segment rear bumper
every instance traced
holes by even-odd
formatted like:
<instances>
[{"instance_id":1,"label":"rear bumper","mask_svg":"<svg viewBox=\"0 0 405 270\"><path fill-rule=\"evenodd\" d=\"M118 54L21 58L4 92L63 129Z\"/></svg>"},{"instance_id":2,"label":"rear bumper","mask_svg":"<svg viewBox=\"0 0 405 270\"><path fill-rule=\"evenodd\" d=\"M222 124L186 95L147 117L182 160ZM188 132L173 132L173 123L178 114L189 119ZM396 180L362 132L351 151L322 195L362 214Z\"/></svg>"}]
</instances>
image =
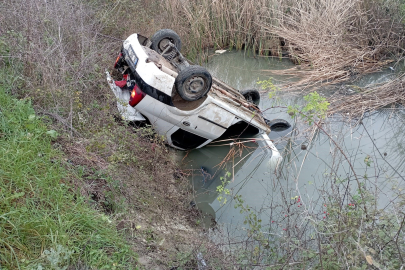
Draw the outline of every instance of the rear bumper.
<instances>
[{"instance_id":1,"label":"rear bumper","mask_svg":"<svg viewBox=\"0 0 405 270\"><path fill-rule=\"evenodd\" d=\"M130 96L130 92L127 90L123 90L115 84L115 82L111 77L110 73L106 70L106 76L108 84L110 88L116 97L117 99L117 107L123 119L123 120L130 121L146 121L146 119L134 108L129 105Z\"/></svg>"}]
</instances>

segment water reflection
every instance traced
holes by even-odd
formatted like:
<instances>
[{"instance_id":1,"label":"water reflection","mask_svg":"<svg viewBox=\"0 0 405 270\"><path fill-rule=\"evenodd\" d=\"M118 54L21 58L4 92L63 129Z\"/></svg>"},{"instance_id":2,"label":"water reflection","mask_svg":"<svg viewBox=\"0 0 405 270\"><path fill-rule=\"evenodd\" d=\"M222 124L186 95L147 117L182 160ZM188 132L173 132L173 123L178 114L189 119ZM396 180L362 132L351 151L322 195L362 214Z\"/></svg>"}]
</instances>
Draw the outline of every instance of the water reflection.
<instances>
[{"instance_id":1,"label":"water reflection","mask_svg":"<svg viewBox=\"0 0 405 270\"><path fill-rule=\"evenodd\" d=\"M264 161L266 167L274 169L276 164L268 164L271 154L262 142L255 143L249 142L238 145L229 145L229 142L220 142L203 148L190 151L187 156L187 161L184 165L184 168L193 171L191 178L195 194L195 201L200 209L203 209L206 215L203 221L208 226L212 223L212 219L218 220L217 214L218 208L222 205L216 200L218 196L217 187L222 185L229 190L236 195L243 186L250 183L246 182L239 187L240 179L244 176L245 168L249 167L249 174L253 174Z\"/></svg>"}]
</instances>

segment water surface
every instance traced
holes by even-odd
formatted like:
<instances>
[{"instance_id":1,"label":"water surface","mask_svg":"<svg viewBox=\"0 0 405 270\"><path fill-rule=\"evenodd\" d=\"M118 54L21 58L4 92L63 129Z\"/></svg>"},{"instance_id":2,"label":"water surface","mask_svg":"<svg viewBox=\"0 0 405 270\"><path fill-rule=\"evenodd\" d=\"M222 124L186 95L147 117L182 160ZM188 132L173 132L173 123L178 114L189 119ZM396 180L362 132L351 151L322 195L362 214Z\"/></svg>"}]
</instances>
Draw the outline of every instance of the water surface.
<instances>
[{"instance_id":1,"label":"water surface","mask_svg":"<svg viewBox=\"0 0 405 270\"><path fill-rule=\"evenodd\" d=\"M322 208L332 187L331 183L341 182L345 188L343 195L348 204L352 201L357 188L357 179L379 193L379 205L390 207L391 201L395 200L397 193L392 191L393 184L398 190L405 188L402 178L404 174L404 126L405 114L403 108L386 108L371 114L359 124L354 121L348 122L340 116L334 116L327 120L323 127L327 134L294 120L287 114L285 106L303 103L303 94L284 94L281 89L277 98L270 99L266 93L262 93L260 107L267 119L284 119L293 124L293 128L280 132L273 131L269 135L283 156L283 161L277 169L268 164L269 154L264 150L261 143L247 143L240 147L230 146L228 142L211 144L203 148L180 154L183 159L183 168L192 171L190 179L195 191L195 201L200 209L208 215L203 220L205 225L209 226L215 223L226 224L235 229L234 233L243 229L246 215L240 213L241 208L235 205L236 201L231 198L240 194L245 204L257 211L264 223L276 226L283 233L282 229L286 221L286 208L295 207L294 216L297 220L305 214L311 213L322 219L326 215ZM258 88L257 81L272 77L275 84L279 85L295 79L288 76L277 76L267 70L287 69L295 66L287 59L255 57L239 52L227 52L221 55L212 56L206 66L213 76L240 90L254 88ZM388 69L380 72L366 76L357 81L348 83L366 86L382 82L396 74ZM230 190L231 196L227 196L227 203L219 202L217 188L226 180L225 187ZM326 96L342 87L342 85L317 90ZM300 201L291 200L300 196ZM302 145L306 146L307 150L302 150ZM229 157L231 149L234 154ZM352 167L356 172L355 176Z\"/></svg>"}]
</instances>

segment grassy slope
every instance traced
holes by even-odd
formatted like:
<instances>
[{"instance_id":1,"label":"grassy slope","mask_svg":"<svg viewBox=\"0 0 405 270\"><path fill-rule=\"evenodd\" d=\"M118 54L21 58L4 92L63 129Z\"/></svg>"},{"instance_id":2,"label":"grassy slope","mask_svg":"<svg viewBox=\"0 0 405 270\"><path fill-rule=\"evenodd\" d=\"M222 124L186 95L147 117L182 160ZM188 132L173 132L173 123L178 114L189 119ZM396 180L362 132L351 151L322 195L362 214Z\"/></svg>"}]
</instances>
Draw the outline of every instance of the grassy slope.
<instances>
[{"instance_id":1,"label":"grassy slope","mask_svg":"<svg viewBox=\"0 0 405 270\"><path fill-rule=\"evenodd\" d=\"M130 269L135 257L116 230L113 223L104 215L90 208L82 196L72 191L64 179L70 176L61 163L60 154L52 148L50 135L45 124L37 117L29 101L18 100L5 93L4 89L0 89L0 260L2 269L10 269L32 267L36 268L41 264L45 269L61 267L80 261L86 265L99 268L112 269L116 267Z\"/></svg>"},{"instance_id":2,"label":"grassy slope","mask_svg":"<svg viewBox=\"0 0 405 270\"><path fill-rule=\"evenodd\" d=\"M34 111L28 104L21 106L15 105L16 100L4 95L4 103L16 107L13 111L16 115L2 116L2 121L17 130L8 135L1 128L0 171L0 264L2 268L13 269L18 267L33 266L36 270L39 263L46 269L52 268L48 257L76 251L65 258L59 257L59 266L73 266L79 261L93 269L108 268L130 269L133 257L117 231L122 233L131 250L139 255L139 267L146 269L160 267L167 268L195 262L194 245L201 245L203 240L196 229L196 219L200 218L198 210L189 208L191 190L186 179L176 169L177 164L159 136L154 136L152 128L132 129L112 116L117 115L116 101L105 81L103 68L110 68L122 44L120 40L133 32L140 32L148 35L165 26L160 10L161 2L145 0L139 1L81 0L63 0L57 3L39 2L35 0L17 0L0 4L0 29L0 56L0 88L5 86L17 98L29 98L36 112L46 115L41 121L35 117L29 120ZM50 129L57 130L60 135L51 145L51 138L44 134ZM12 158L20 160L16 163L17 169L9 166ZM98 32L116 37L112 39L97 34ZM20 107L31 108L26 113L20 112ZM78 131L71 133L70 125ZM0 111L6 112L2 102ZM51 248L57 251L47 255ZM72 7L77 8L75 13L70 11ZM14 15L24 13L24 18ZM7 204L1 201L7 197ZM16 194L18 198L8 198Z\"/></svg>"}]
</instances>

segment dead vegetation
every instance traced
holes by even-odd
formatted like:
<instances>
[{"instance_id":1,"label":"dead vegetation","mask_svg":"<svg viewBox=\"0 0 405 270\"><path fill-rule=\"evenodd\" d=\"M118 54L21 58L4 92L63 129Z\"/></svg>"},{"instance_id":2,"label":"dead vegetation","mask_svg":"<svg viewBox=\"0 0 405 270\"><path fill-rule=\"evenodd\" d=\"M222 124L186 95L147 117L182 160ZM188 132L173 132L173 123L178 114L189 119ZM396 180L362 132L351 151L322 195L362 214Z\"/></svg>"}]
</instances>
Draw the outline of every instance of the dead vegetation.
<instances>
[{"instance_id":1,"label":"dead vegetation","mask_svg":"<svg viewBox=\"0 0 405 270\"><path fill-rule=\"evenodd\" d=\"M281 51L279 39L268 33L263 26L264 22L271 24L273 20L273 1L265 0L254 1L250 0L237 0L227 1L223 0L215 1L210 0L196 1L171 0L166 2L166 7L170 21L170 27L179 32L182 37L186 36L186 40L188 47L188 55L194 57L201 51L208 47L222 48L247 49L259 50L261 54L270 55L279 55Z\"/></svg>"},{"instance_id":2,"label":"dead vegetation","mask_svg":"<svg viewBox=\"0 0 405 270\"><path fill-rule=\"evenodd\" d=\"M345 96L337 95L329 99L331 104L328 114L333 115L331 114L342 113L350 117L358 117L362 118L365 113L389 106L395 106L399 104L405 105L405 79L403 74L401 76L387 83L378 86L374 86L366 88L360 88L359 93Z\"/></svg>"},{"instance_id":3,"label":"dead vegetation","mask_svg":"<svg viewBox=\"0 0 405 270\"><path fill-rule=\"evenodd\" d=\"M195 220L200 214L196 209L190 209L190 190L187 179L176 172L177 165L161 138L154 135L153 130L148 127L136 129L117 119L116 101L104 78L105 67L110 69L128 31L142 32L146 29L152 33L156 30L149 25L156 11L157 1L111 1L97 0L86 2L75 0L47 1L31 0L4 1L0 5L0 66L13 70L13 76L0 77L0 85L6 86L17 97L31 100L37 112L52 128L58 131L60 137L53 145L62 152L62 164L70 173L63 182L69 184L71 191L80 195L92 206L108 217L108 222L115 224L140 257L153 258L149 260L140 260L140 265L145 264L144 268L167 267L175 261L178 253L190 253L192 258L194 244L197 240L201 242ZM130 13L134 10L139 11L135 20ZM125 28L129 19L135 27Z\"/></svg>"},{"instance_id":4,"label":"dead vegetation","mask_svg":"<svg viewBox=\"0 0 405 270\"><path fill-rule=\"evenodd\" d=\"M270 70L274 74L299 76L298 81L283 86L283 91L312 90L316 87L348 81L379 70L404 52L404 26L403 22L404 8L399 1L328 0L292 1L252 0L234 1L217 0L191 1L171 0L166 2L166 7L171 17L171 27L188 37L189 50L196 50L211 47L245 49L260 54L281 57L287 55L298 66L289 70ZM389 102L401 100L401 93L392 86L397 82L393 82L377 90L364 92L354 98L352 104L361 100L363 108L367 110L390 104ZM333 112L338 112L337 107L344 103L331 100ZM341 111L346 111L351 108L348 102ZM196 52L190 51L192 57Z\"/></svg>"},{"instance_id":5,"label":"dead vegetation","mask_svg":"<svg viewBox=\"0 0 405 270\"><path fill-rule=\"evenodd\" d=\"M293 86L336 83L352 79L359 75L377 71L391 61L389 57L396 53L402 53L401 45L404 41L402 18L396 13L399 3L392 2L390 7L385 3L376 1L372 4L366 1L346 0L333 1L327 0L320 1L295 1L282 5L277 12L277 24L267 25L266 28L269 32L286 40L286 46L290 54L290 58L297 64L302 64L301 71L303 78Z\"/></svg>"}]
</instances>

